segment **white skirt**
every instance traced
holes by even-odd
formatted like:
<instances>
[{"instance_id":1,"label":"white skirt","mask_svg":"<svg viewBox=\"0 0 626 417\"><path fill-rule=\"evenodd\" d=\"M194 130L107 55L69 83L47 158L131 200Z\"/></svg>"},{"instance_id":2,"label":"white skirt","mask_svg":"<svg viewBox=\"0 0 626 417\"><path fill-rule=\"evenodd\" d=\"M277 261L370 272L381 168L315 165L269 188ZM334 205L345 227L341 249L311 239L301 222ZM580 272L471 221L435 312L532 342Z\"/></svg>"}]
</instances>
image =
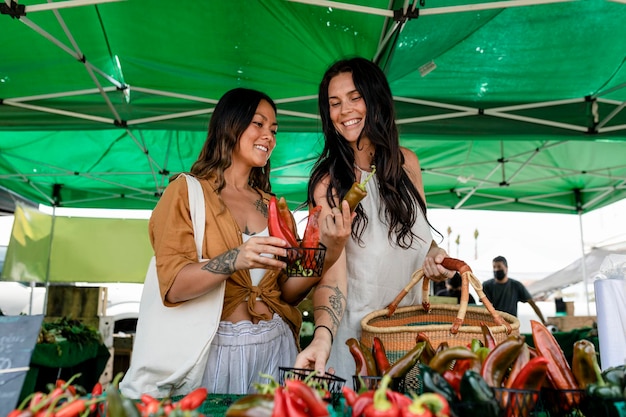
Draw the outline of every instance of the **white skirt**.
<instances>
[{"instance_id":1,"label":"white skirt","mask_svg":"<svg viewBox=\"0 0 626 417\"><path fill-rule=\"evenodd\" d=\"M235 323L224 321L220 322L216 335L211 344L207 366L203 375L202 385L208 389L210 393L247 395L255 392L255 383L265 383L269 380L261 375L271 375L277 382L279 378L279 367L293 367L297 353L297 349L292 331L282 318L276 313L270 321L260 321L257 325L247 320Z\"/></svg>"}]
</instances>

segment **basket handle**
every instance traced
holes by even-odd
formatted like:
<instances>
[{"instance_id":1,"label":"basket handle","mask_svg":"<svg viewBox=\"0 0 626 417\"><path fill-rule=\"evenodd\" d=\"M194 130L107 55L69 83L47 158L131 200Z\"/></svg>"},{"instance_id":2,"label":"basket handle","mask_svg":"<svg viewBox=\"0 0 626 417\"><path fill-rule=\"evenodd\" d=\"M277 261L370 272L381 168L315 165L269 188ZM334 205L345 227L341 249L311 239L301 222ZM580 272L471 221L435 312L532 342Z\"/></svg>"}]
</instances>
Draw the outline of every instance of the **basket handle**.
<instances>
[{"instance_id":1,"label":"basket handle","mask_svg":"<svg viewBox=\"0 0 626 417\"><path fill-rule=\"evenodd\" d=\"M463 261L458 259L446 257L442 262L442 266L448 269L456 271L460 273L462 278L462 283L461 296L459 310L450 330L451 334L456 334L463 323L467 309L469 297L469 283L475 289L480 300L493 318L496 324L505 326L509 335L513 331L510 323L506 322L495 309L484 293L482 288L482 284L474 274L469 266ZM422 288L422 305L425 311L430 312L430 307L429 296L430 280L424 276L422 268L413 273L410 281L406 286L387 307L388 311L386 316L390 317L394 314L400 302L417 283L423 279Z\"/></svg>"}]
</instances>

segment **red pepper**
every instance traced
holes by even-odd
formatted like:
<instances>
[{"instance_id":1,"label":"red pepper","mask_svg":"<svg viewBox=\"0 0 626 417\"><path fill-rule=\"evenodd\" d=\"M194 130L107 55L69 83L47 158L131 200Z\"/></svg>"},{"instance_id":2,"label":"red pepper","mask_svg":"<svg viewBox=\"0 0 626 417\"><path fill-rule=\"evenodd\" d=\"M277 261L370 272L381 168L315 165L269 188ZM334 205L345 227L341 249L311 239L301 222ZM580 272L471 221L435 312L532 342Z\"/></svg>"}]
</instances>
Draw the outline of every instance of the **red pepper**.
<instances>
[{"instance_id":1,"label":"red pepper","mask_svg":"<svg viewBox=\"0 0 626 417\"><path fill-rule=\"evenodd\" d=\"M435 350L431 343L430 339L426 333L420 332L416 337L416 343L425 342L424 350L421 357L422 362L428 364L435 354Z\"/></svg>"},{"instance_id":2,"label":"red pepper","mask_svg":"<svg viewBox=\"0 0 626 417\"><path fill-rule=\"evenodd\" d=\"M287 391L302 399L306 405L309 417L326 417L330 415L326 404L314 388L311 387L301 380L293 379L286 379L285 384Z\"/></svg>"},{"instance_id":3,"label":"red pepper","mask_svg":"<svg viewBox=\"0 0 626 417\"><path fill-rule=\"evenodd\" d=\"M578 385L568 362L560 346L551 331L542 323L535 320L531 320L531 330L535 348L540 355L548 358L548 378L554 387L560 390L573 390L578 389ZM565 395L568 407L575 405L575 400L572 394Z\"/></svg>"},{"instance_id":4,"label":"red pepper","mask_svg":"<svg viewBox=\"0 0 626 417\"><path fill-rule=\"evenodd\" d=\"M301 248L317 249L320 244L320 236L319 219L322 208L321 206L315 206L309 210L308 220L302 240L300 244ZM313 270L317 268L314 251L305 251L303 262L303 268Z\"/></svg>"},{"instance_id":5,"label":"red pepper","mask_svg":"<svg viewBox=\"0 0 626 417\"><path fill-rule=\"evenodd\" d=\"M483 322L480 322L480 324L483 335L485 342L484 346L490 349L491 350L493 350L497 344L495 337L487 324Z\"/></svg>"},{"instance_id":6,"label":"red pepper","mask_svg":"<svg viewBox=\"0 0 626 417\"><path fill-rule=\"evenodd\" d=\"M360 394L352 407L352 417L362 417L364 411L369 405L373 403L374 391L370 390Z\"/></svg>"},{"instance_id":7,"label":"red pepper","mask_svg":"<svg viewBox=\"0 0 626 417\"><path fill-rule=\"evenodd\" d=\"M298 243L296 237L286 228L281 220L277 203L277 200L275 196L271 196L269 201L268 210L268 228L270 236L278 237L286 241L292 247L298 247Z\"/></svg>"},{"instance_id":8,"label":"red pepper","mask_svg":"<svg viewBox=\"0 0 626 417\"><path fill-rule=\"evenodd\" d=\"M303 399L302 399L295 393L288 390L284 390L284 395L286 407L285 407L287 412L285 416L294 417L308 417L308 416L305 410L306 409L306 405Z\"/></svg>"},{"instance_id":9,"label":"red pepper","mask_svg":"<svg viewBox=\"0 0 626 417\"><path fill-rule=\"evenodd\" d=\"M297 239L298 235L297 228L295 220L291 211L290 211L287 203L285 197L281 196L278 200L277 205L278 205L279 213L282 219L283 223L293 234Z\"/></svg>"},{"instance_id":10,"label":"red pepper","mask_svg":"<svg viewBox=\"0 0 626 417\"><path fill-rule=\"evenodd\" d=\"M400 408L388 399L388 387L392 379L387 375L383 377L379 386L374 393L373 402L366 407L363 413L364 417L400 417Z\"/></svg>"},{"instance_id":11,"label":"red pepper","mask_svg":"<svg viewBox=\"0 0 626 417\"><path fill-rule=\"evenodd\" d=\"M512 388L513 383L515 379L519 373L530 360L530 353L528 345L525 342L516 359L512 365L504 385L505 388Z\"/></svg>"},{"instance_id":12,"label":"red pepper","mask_svg":"<svg viewBox=\"0 0 626 417\"><path fill-rule=\"evenodd\" d=\"M538 399L539 392L547 376L548 360L544 357L539 356L528 361L524 367L520 370L512 384L512 388L516 390L532 391L533 392L530 396L526 396L513 395L510 399L510 404L507 405L506 396L503 396L502 408L507 410L507 417L527 417L533 409ZM522 400L526 404L520 404Z\"/></svg>"},{"instance_id":13,"label":"red pepper","mask_svg":"<svg viewBox=\"0 0 626 417\"><path fill-rule=\"evenodd\" d=\"M358 397L358 394L352 389L345 385L343 385L341 389L342 391L343 396L347 404L348 405L352 407L355 403Z\"/></svg>"},{"instance_id":14,"label":"red pepper","mask_svg":"<svg viewBox=\"0 0 626 417\"><path fill-rule=\"evenodd\" d=\"M283 417L287 415L286 404L285 392L283 386L277 386L274 392L274 407L271 416L274 417Z\"/></svg>"},{"instance_id":15,"label":"red pepper","mask_svg":"<svg viewBox=\"0 0 626 417\"><path fill-rule=\"evenodd\" d=\"M194 390L189 393L178 402L180 408L184 411L190 410L194 410L201 406L206 399L208 394L206 387L201 387Z\"/></svg>"},{"instance_id":16,"label":"red pepper","mask_svg":"<svg viewBox=\"0 0 626 417\"><path fill-rule=\"evenodd\" d=\"M319 218L322 206L316 206L309 209L309 213L307 223L301 244L299 245L303 248L318 248L319 246L320 235L319 222Z\"/></svg>"},{"instance_id":17,"label":"red pepper","mask_svg":"<svg viewBox=\"0 0 626 417\"><path fill-rule=\"evenodd\" d=\"M38 409L38 407L37 407L40 403L46 399L46 395L42 392L37 392L35 393L34 393L29 403L29 407L27 407L31 410Z\"/></svg>"},{"instance_id":18,"label":"red pepper","mask_svg":"<svg viewBox=\"0 0 626 417\"><path fill-rule=\"evenodd\" d=\"M442 375L443 377L450 385L455 391L457 394L457 396L460 396L460 385L462 377L462 373L455 371L450 370L446 370Z\"/></svg>"},{"instance_id":19,"label":"red pepper","mask_svg":"<svg viewBox=\"0 0 626 417\"><path fill-rule=\"evenodd\" d=\"M96 398L101 395L102 395L103 391L103 387L101 383L97 382L92 389L91 396L91 398ZM96 411L98 404L94 402L89 406L90 412L90 413L94 413Z\"/></svg>"},{"instance_id":20,"label":"red pepper","mask_svg":"<svg viewBox=\"0 0 626 417\"><path fill-rule=\"evenodd\" d=\"M448 401L441 395L436 393L424 393L418 396L414 396L412 403L402 410L402 417L446 417L450 415L450 409Z\"/></svg>"},{"instance_id":21,"label":"red pepper","mask_svg":"<svg viewBox=\"0 0 626 417\"><path fill-rule=\"evenodd\" d=\"M360 376L376 376L376 372L370 374L372 365L368 366L364 351L359 341L355 338L348 338L345 343L349 348L350 352L354 358L356 367L355 371L355 375ZM375 363L374 366L375 369Z\"/></svg>"},{"instance_id":22,"label":"red pepper","mask_svg":"<svg viewBox=\"0 0 626 417\"><path fill-rule=\"evenodd\" d=\"M379 376L384 374L390 369L391 365L387 356L385 348L383 342L376 335L373 339L372 351L375 361L377 369Z\"/></svg>"},{"instance_id":23,"label":"red pepper","mask_svg":"<svg viewBox=\"0 0 626 417\"><path fill-rule=\"evenodd\" d=\"M70 401L64 404L58 410L54 412L54 417L75 417L82 413L82 412L86 410L86 399L75 399L77 400Z\"/></svg>"},{"instance_id":24,"label":"red pepper","mask_svg":"<svg viewBox=\"0 0 626 417\"><path fill-rule=\"evenodd\" d=\"M481 371L481 375L490 387L498 388L502 387L502 382L507 371L516 359L520 352L525 341L524 336L511 335L495 347L484 360Z\"/></svg>"},{"instance_id":25,"label":"red pepper","mask_svg":"<svg viewBox=\"0 0 626 417\"><path fill-rule=\"evenodd\" d=\"M398 392L391 390L387 390L387 395L389 400L400 409L411 404L412 400L407 396L399 392Z\"/></svg>"}]
</instances>

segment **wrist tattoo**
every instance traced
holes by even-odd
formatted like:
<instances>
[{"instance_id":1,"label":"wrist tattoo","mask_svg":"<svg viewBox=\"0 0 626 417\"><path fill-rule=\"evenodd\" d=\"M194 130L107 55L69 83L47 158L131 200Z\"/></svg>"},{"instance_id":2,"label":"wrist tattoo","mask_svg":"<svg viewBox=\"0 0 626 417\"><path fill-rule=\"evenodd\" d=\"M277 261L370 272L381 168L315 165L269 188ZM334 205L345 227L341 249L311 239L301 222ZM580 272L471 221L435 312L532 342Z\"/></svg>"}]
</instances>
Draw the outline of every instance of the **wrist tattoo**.
<instances>
[{"instance_id":1,"label":"wrist tattoo","mask_svg":"<svg viewBox=\"0 0 626 417\"><path fill-rule=\"evenodd\" d=\"M226 275L230 275L235 272L235 262L240 250L237 247L224 253L212 259L206 264L202 268L202 269L213 273Z\"/></svg>"}]
</instances>

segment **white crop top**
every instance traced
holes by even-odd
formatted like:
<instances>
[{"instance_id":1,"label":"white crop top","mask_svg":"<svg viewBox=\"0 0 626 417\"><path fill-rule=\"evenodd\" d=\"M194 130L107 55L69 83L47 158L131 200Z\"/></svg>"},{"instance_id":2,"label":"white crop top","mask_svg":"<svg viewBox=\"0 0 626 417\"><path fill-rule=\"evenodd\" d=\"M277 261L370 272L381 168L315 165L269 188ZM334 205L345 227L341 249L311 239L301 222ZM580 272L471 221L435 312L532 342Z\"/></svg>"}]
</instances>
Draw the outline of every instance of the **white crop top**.
<instances>
[{"instance_id":1,"label":"white crop top","mask_svg":"<svg viewBox=\"0 0 626 417\"><path fill-rule=\"evenodd\" d=\"M254 268L249 270L252 283L253 286L258 286L258 285L265 274L267 269L261 268ZM265 236L269 236L269 232L267 227L262 231L253 235L249 235L242 232L242 239L244 243L249 240L253 236L259 236L263 237ZM271 257L271 254L261 254L264 256Z\"/></svg>"}]
</instances>

